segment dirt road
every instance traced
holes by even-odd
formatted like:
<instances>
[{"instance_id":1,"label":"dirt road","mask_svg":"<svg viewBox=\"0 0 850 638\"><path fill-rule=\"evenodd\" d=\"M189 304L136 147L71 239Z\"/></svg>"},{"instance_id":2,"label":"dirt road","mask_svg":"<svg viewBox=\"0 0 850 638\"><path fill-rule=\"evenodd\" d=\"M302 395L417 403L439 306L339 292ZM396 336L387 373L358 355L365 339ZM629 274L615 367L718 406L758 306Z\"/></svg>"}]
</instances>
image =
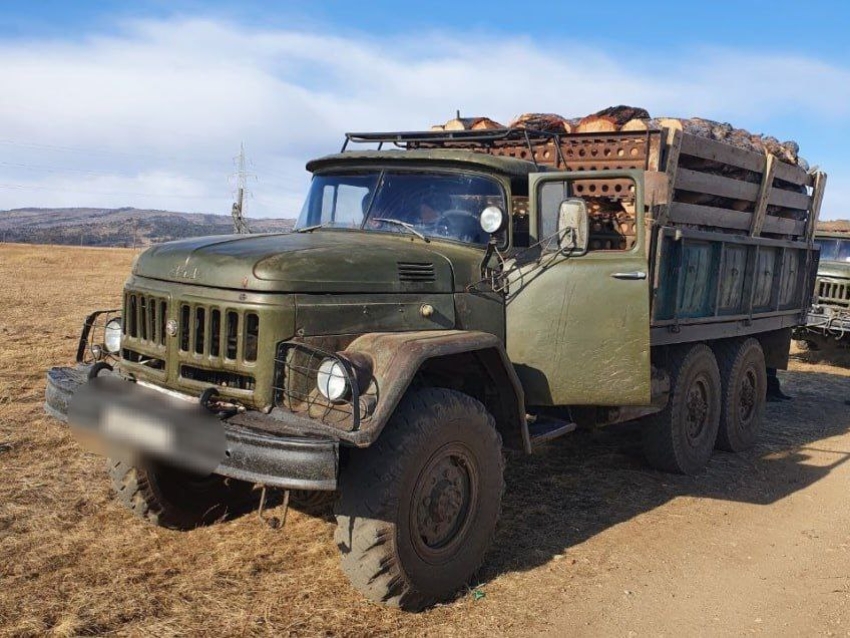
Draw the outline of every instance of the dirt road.
<instances>
[{"instance_id":1,"label":"dirt road","mask_svg":"<svg viewBox=\"0 0 850 638\"><path fill-rule=\"evenodd\" d=\"M648 469L641 457L637 427L629 425L578 433L554 442L533 457L509 457L504 512L495 545L475 583L455 601L414 616L363 602L339 571L330 517L291 513L285 528L275 532L252 515L183 534L143 525L111 500L101 458L82 452L63 427L42 415L44 369L72 359L81 320L89 310L116 302L133 254L129 251L0 245L0 635L74 635L112 632L137 635L560 635L844 635L850 633L850 509L846 496L850 483L850 406L850 369L796 362L780 378L794 402L769 405L767 430L757 449L742 455L716 454L705 474L694 478L667 475Z\"/></svg>"},{"instance_id":2,"label":"dirt road","mask_svg":"<svg viewBox=\"0 0 850 638\"><path fill-rule=\"evenodd\" d=\"M660 506L639 512L624 524L614 525L567 552L567 563L594 565L591 572L579 580L571 576L565 595L578 600L558 603L546 618L548 635L630 636L733 635L756 633L767 635L850 635L850 505L847 500L850 483L850 408L842 402L850 396L850 380L845 371L795 364L794 370L781 376L794 402L769 405L767 433L755 454L739 458L718 454L707 474L694 480L675 479L663 488L672 497Z\"/></svg>"}]
</instances>

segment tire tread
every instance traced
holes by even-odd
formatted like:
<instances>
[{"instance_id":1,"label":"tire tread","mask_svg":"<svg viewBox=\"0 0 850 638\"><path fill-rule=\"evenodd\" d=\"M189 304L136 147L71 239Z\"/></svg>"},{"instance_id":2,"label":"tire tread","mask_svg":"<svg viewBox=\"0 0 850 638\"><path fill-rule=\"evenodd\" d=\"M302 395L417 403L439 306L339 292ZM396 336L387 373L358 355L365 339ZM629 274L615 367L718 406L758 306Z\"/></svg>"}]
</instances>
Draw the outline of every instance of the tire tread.
<instances>
[{"instance_id":1,"label":"tire tread","mask_svg":"<svg viewBox=\"0 0 850 638\"><path fill-rule=\"evenodd\" d=\"M401 479L409 448L418 449L416 443L428 438L431 424L458 410L476 413L487 420L488 444L499 450L500 478L504 467L504 459L501 453L501 437L496 429L494 419L480 402L462 393L442 388L424 388L412 393L403 399L391 421L377 440L350 469L337 506L335 541L341 552L342 568L354 586L371 600L416 611L437 601L433 597L417 590L402 569L395 551L393 513L398 510L399 495L393 488ZM369 518L343 514L352 504L371 505ZM488 539L488 547L493 541L495 526ZM502 477L499 500L504 490L504 481Z\"/></svg>"}]
</instances>

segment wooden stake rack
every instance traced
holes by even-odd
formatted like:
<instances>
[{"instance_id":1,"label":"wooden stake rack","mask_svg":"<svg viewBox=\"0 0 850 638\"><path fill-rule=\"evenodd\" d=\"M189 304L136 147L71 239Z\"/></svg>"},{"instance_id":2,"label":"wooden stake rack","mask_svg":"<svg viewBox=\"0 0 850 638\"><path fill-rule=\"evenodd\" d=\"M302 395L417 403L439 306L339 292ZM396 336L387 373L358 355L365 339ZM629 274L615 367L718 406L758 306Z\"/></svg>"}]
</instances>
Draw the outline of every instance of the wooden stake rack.
<instances>
[{"instance_id":1,"label":"wooden stake rack","mask_svg":"<svg viewBox=\"0 0 850 638\"><path fill-rule=\"evenodd\" d=\"M342 151L351 143L377 143L379 150L388 144L408 150L443 148L473 151L532 162L541 170L572 171L634 169L646 170L653 183L666 182L665 189L646 189L654 194L665 192L663 200L647 201L654 223L659 226L680 226L709 231L720 230L742 235L811 240L819 213L827 176L821 172L808 173L800 167L780 161L776 157L673 129L664 128L644 131L622 131L606 133L579 133L564 135L519 128L486 130L391 133L348 133ZM629 179L602 179L575 181L574 192L580 197L626 202L635 198Z\"/></svg>"}]
</instances>

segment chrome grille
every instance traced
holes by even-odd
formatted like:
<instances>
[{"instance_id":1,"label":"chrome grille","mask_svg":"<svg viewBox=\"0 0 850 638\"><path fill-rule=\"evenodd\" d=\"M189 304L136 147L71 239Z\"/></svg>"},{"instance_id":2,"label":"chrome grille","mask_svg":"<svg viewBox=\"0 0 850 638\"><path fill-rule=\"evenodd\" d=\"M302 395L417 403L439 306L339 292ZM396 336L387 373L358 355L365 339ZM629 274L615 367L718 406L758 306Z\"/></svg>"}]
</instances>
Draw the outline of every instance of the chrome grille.
<instances>
[{"instance_id":1,"label":"chrome grille","mask_svg":"<svg viewBox=\"0 0 850 638\"><path fill-rule=\"evenodd\" d=\"M126 292L124 300L124 311L123 332L125 336L145 345L164 346L166 337L165 329L168 313L168 301L164 298L137 292Z\"/></svg>"},{"instance_id":2,"label":"chrome grille","mask_svg":"<svg viewBox=\"0 0 850 638\"><path fill-rule=\"evenodd\" d=\"M818 279L817 294L819 303L830 305L836 305L850 307L850 285L825 279Z\"/></svg>"},{"instance_id":3,"label":"chrome grille","mask_svg":"<svg viewBox=\"0 0 850 638\"><path fill-rule=\"evenodd\" d=\"M179 329L178 338L179 348L182 353L191 353L211 358L246 363L256 363L259 334L259 318L258 313L213 305L180 302L179 311Z\"/></svg>"}]
</instances>

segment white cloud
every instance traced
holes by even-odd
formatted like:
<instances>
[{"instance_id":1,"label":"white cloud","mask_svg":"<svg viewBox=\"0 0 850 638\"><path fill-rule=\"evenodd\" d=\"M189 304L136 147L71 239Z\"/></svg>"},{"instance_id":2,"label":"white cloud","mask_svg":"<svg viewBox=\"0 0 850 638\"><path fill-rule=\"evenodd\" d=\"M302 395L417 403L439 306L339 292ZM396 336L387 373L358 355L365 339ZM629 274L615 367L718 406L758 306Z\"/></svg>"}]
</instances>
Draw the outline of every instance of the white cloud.
<instances>
[{"instance_id":1,"label":"white cloud","mask_svg":"<svg viewBox=\"0 0 850 638\"><path fill-rule=\"evenodd\" d=\"M555 111L572 117L615 103L640 104L656 114L700 115L772 132L771 125L793 135L795 121L821 123L820 127L806 126L807 135L847 132L850 113L850 70L812 59L724 49L706 49L663 60L640 54L626 60L576 42L539 43L528 38L492 39L480 34L425 35L416 41L258 29L212 20L176 20L127 23L114 36L95 36L75 42L0 43L0 138L17 144L0 143L0 183L19 187L0 189L0 208L63 203L146 206L225 213L229 211L231 160L242 140L254 162L256 198L249 203L251 216L292 216L306 184L303 163L310 157L338 150L344 130L417 129L450 117L456 109L505 121L524 111ZM836 151L834 158L809 157L831 170L831 188L839 193L850 178L850 168ZM839 201L828 194L825 212L828 217ZM807 139L799 139L805 156Z\"/></svg>"}]
</instances>

